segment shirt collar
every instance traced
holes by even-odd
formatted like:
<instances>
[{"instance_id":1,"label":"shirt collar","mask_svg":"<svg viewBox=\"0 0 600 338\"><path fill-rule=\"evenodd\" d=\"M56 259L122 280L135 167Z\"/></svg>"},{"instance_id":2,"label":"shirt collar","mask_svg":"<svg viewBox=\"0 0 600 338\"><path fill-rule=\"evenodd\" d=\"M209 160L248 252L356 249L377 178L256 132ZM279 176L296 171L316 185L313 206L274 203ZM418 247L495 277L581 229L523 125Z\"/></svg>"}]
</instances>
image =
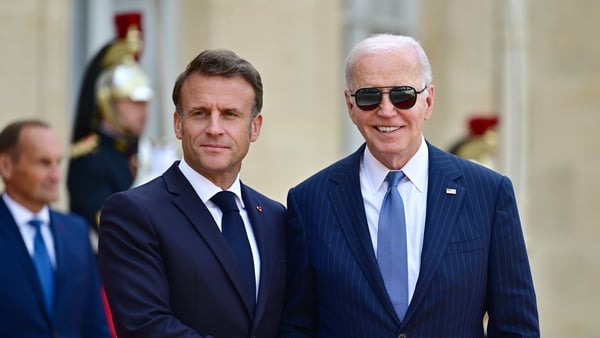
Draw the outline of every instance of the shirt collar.
<instances>
[{"instance_id":1,"label":"shirt collar","mask_svg":"<svg viewBox=\"0 0 600 338\"><path fill-rule=\"evenodd\" d=\"M418 150L412 158L401 169L409 180L416 188L420 192L424 192L428 177L428 148L423 136L422 137L422 141ZM373 188L376 191L382 188L387 174L390 170L373 156L368 147L365 147L365 150L363 158L363 164L365 172L365 177L368 181L368 186Z\"/></svg>"},{"instance_id":2,"label":"shirt collar","mask_svg":"<svg viewBox=\"0 0 600 338\"><path fill-rule=\"evenodd\" d=\"M214 195L223 190L205 177L196 171L183 159L179 162L179 168L184 176L185 176L192 186L201 200L206 204ZM235 194L240 205L244 208L244 203L241 197L241 185L239 176L239 172L238 175L231 186L226 190Z\"/></svg>"},{"instance_id":3,"label":"shirt collar","mask_svg":"<svg viewBox=\"0 0 600 338\"><path fill-rule=\"evenodd\" d=\"M31 220L35 218L41 220L45 224L50 224L50 219L49 208L46 204L37 214L32 212L17 202L13 199L5 192L1 195L3 199L11 213L17 225L22 225L26 224Z\"/></svg>"}]
</instances>

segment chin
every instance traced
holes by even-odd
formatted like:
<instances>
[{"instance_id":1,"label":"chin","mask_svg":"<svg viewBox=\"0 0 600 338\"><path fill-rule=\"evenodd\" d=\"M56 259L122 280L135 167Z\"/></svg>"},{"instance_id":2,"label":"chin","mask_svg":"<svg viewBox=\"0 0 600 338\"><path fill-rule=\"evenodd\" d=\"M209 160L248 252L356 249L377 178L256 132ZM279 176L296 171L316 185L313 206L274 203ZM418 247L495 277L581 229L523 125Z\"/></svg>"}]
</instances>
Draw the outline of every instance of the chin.
<instances>
[{"instance_id":1,"label":"chin","mask_svg":"<svg viewBox=\"0 0 600 338\"><path fill-rule=\"evenodd\" d=\"M394 140L396 141L386 142L377 142L374 144L375 150L381 153L393 154L396 153L402 152L406 147L403 143L398 140Z\"/></svg>"}]
</instances>

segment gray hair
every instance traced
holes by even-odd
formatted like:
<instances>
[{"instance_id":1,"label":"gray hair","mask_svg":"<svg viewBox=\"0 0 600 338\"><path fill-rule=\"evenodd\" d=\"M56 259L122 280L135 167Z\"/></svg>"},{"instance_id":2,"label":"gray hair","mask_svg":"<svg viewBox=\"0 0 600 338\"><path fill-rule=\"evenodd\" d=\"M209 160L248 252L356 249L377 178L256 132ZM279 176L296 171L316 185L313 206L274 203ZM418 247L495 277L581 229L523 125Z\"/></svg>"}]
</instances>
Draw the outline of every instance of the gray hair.
<instances>
[{"instance_id":1,"label":"gray hair","mask_svg":"<svg viewBox=\"0 0 600 338\"><path fill-rule=\"evenodd\" d=\"M403 50L413 54L420 68L422 87L432 83L432 72L430 63L426 54L420 43L412 37L400 35L389 34L375 34L359 42L350 52L345 63L345 77L346 85L349 89L353 83L354 68L359 59L367 55L383 51Z\"/></svg>"}]
</instances>

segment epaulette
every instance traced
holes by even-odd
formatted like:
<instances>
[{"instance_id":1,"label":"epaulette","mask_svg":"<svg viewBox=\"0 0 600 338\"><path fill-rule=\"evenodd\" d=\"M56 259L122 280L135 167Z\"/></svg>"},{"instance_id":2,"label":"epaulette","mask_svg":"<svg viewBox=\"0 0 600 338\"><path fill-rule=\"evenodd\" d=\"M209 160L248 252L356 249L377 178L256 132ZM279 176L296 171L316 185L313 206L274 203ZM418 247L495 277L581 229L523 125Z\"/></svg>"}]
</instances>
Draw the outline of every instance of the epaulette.
<instances>
[{"instance_id":1,"label":"epaulette","mask_svg":"<svg viewBox=\"0 0 600 338\"><path fill-rule=\"evenodd\" d=\"M96 133L92 133L82 138L78 141L71 145L70 157L73 159L89 154L95 151L99 144L99 137Z\"/></svg>"}]
</instances>

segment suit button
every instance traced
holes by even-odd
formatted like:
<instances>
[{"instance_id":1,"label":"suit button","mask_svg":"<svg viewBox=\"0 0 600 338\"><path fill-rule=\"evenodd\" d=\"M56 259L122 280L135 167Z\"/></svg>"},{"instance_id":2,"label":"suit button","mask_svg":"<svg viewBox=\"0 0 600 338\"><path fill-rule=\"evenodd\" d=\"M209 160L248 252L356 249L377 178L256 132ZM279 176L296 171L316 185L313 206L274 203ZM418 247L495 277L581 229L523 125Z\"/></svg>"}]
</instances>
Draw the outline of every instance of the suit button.
<instances>
[{"instance_id":1,"label":"suit button","mask_svg":"<svg viewBox=\"0 0 600 338\"><path fill-rule=\"evenodd\" d=\"M403 333L400 333L398 336L398 338L407 338L407 335Z\"/></svg>"}]
</instances>

